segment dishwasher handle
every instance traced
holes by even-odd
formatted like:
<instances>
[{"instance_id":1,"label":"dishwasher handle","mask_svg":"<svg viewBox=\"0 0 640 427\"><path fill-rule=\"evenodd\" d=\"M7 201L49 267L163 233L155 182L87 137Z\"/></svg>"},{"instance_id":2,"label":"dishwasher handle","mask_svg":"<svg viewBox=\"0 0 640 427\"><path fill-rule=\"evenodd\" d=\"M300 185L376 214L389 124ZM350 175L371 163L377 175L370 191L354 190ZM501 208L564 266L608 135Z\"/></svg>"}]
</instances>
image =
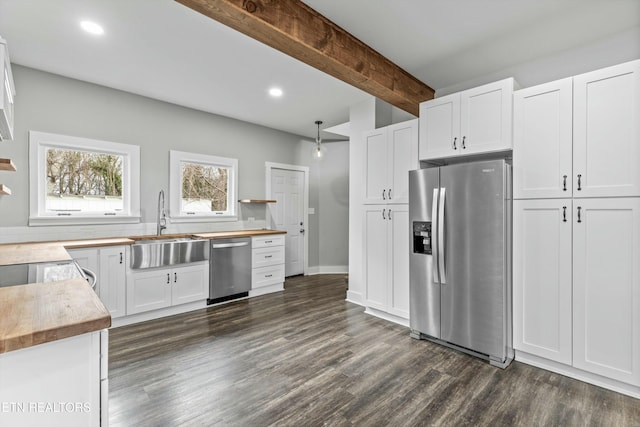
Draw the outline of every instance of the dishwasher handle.
<instances>
[{"instance_id":1,"label":"dishwasher handle","mask_svg":"<svg viewBox=\"0 0 640 427\"><path fill-rule=\"evenodd\" d=\"M246 246L250 244L250 242L241 242L237 243L224 243L218 244L212 243L211 248L213 249L226 248L237 247L241 247Z\"/></svg>"}]
</instances>

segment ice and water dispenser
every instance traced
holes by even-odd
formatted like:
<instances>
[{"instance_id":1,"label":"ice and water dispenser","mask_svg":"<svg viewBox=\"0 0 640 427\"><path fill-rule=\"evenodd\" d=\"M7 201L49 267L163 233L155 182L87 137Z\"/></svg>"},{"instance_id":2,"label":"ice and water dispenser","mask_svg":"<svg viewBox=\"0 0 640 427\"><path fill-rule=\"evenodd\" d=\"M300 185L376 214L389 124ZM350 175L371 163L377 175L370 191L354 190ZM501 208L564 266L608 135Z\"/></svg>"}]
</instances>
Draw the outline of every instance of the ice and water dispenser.
<instances>
[{"instance_id":1,"label":"ice and water dispenser","mask_svg":"<svg viewBox=\"0 0 640 427\"><path fill-rule=\"evenodd\" d=\"M425 222L413 221L413 253L432 255L432 221Z\"/></svg>"}]
</instances>

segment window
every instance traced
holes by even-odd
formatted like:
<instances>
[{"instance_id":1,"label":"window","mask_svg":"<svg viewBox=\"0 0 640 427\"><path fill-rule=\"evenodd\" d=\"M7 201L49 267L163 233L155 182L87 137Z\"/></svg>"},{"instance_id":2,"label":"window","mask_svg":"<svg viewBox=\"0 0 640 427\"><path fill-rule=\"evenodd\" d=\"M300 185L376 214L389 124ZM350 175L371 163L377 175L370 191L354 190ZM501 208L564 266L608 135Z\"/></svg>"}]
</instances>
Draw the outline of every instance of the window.
<instances>
[{"instance_id":1,"label":"window","mask_svg":"<svg viewBox=\"0 0 640 427\"><path fill-rule=\"evenodd\" d=\"M139 146L31 131L29 135L30 147L30 225L73 224L92 224L122 222L139 222Z\"/></svg>"},{"instance_id":2,"label":"window","mask_svg":"<svg viewBox=\"0 0 640 427\"><path fill-rule=\"evenodd\" d=\"M228 158L176 151L170 151L170 214L172 221L177 222L183 221L224 220L236 220L237 183L237 159Z\"/></svg>"}]
</instances>

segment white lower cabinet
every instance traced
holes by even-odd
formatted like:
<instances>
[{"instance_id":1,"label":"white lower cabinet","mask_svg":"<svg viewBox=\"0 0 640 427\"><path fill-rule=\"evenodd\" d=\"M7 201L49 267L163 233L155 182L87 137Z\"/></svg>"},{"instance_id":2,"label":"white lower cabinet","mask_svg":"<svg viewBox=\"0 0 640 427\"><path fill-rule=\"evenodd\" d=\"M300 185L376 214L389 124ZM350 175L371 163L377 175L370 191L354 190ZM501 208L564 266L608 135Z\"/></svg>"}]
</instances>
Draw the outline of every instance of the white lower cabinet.
<instances>
[{"instance_id":1,"label":"white lower cabinet","mask_svg":"<svg viewBox=\"0 0 640 427\"><path fill-rule=\"evenodd\" d=\"M409 228L408 205L364 205L363 217L364 235L364 277L366 293L365 303L367 307L386 313L401 319L409 320L409 252Z\"/></svg>"},{"instance_id":2,"label":"white lower cabinet","mask_svg":"<svg viewBox=\"0 0 640 427\"><path fill-rule=\"evenodd\" d=\"M3 407L0 411L0 426L25 427L40 426L89 427L108 426L108 420L108 330L102 330L79 335L0 354L0 403Z\"/></svg>"},{"instance_id":3,"label":"white lower cabinet","mask_svg":"<svg viewBox=\"0 0 640 427\"><path fill-rule=\"evenodd\" d=\"M97 277L96 292L105 306L109 311L112 318L117 318L126 315L126 262L128 258L127 246L107 246L107 247L76 249L68 250L69 254L77 261L80 266L95 272Z\"/></svg>"},{"instance_id":4,"label":"white lower cabinet","mask_svg":"<svg viewBox=\"0 0 640 427\"><path fill-rule=\"evenodd\" d=\"M572 364L572 263L571 256L572 244L571 199L549 199L545 200L514 200L513 229L514 254L513 268L514 348L561 363Z\"/></svg>"},{"instance_id":5,"label":"white lower cabinet","mask_svg":"<svg viewBox=\"0 0 640 427\"><path fill-rule=\"evenodd\" d=\"M261 236L252 238L252 279L250 296L255 296L270 292L280 291L284 289L283 285L285 277L285 242L284 235L277 235L275 236Z\"/></svg>"},{"instance_id":6,"label":"white lower cabinet","mask_svg":"<svg viewBox=\"0 0 640 427\"><path fill-rule=\"evenodd\" d=\"M640 387L640 198L621 198L617 199L574 199L573 300L573 365L577 368Z\"/></svg>"},{"instance_id":7,"label":"white lower cabinet","mask_svg":"<svg viewBox=\"0 0 640 427\"><path fill-rule=\"evenodd\" d=\"M171 268L163 268L144 270L131 270L130 277L127 287L127 314L129 315L205 299L208 295L208 263L204 262Z\"/></svg>"},{"instance_id":8,"label":"white lower cabinet","mask_svg":"<svg viewBox=\"0 0 640 427\"><path fill-rule=\"evenodd\" d=\"M585 372L635 386L635 393L640 395L640 299L640 198L596 198L592 199L514 200L514 348L525 353L571 366Z\"/></svg>"}]
</instances>

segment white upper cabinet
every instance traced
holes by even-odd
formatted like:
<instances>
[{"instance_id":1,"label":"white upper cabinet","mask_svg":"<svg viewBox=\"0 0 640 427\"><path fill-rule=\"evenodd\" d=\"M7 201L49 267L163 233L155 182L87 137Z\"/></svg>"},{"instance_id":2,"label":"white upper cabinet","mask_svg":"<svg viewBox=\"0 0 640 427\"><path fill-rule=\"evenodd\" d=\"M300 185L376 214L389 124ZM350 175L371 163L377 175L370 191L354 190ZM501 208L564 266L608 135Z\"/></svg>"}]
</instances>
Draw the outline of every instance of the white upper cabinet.
<instances>
[{"instance_id":1,"label":"white upper cabinet","mask_svg":"<svg viewBox=\"0 0 640 427\"><path fill-rule=\"evenodd\" d=\"M615 197L640 196L640 96L640 60L517 91L514 95L514 198Z\"/></svg>"},{"instance_id":2,"label":"white upper cabinet","mask_svg":"<svg viewBox=\"0 0 640 427\"><path fill-rule=\"evenodd\" d=\"M418 146L418 123L417 119L396 124L370 131L365 134L365 186L364 203L371 204L408 204L408 171L419 168L419 164L417 156Z\"/></svg>"},{"instance_id":3,"label":"white upper cabinet","mask_svg":"<svg viewBox=\"0 0 640 427\"><path fill-rule=\"evenodd\" d=\"M0 87L0 141L4 139L9 140L13 140L14 116L14 107L15 89L12 74L8 48L5 40L0 37L0 66L2 70L2 83Z\"/></svg>"},{"instance_id":4,"label":"white upper cabinet","mask_svg":"<svg viewBox=\"0 0 640 427\"><path fill-rule=\"evenodd\" d=\"M515 199L552 198L572 197L572 78L561 80L521 90L514 92L514 106L513 195Z\"/></svg>"},{"instance_id":5,"label":"white upper cabinet","mask_svg":"<svg viewBox=\"0 0 640 427\"><path fill-rule=\"evenodd\" d=\"M515 83L513 77L503 80L425 102L420 104L420 135L419 156L420 160L440 159L456 156L511 150L512 146L512 96Z\"/></svg>"},{"instance_id":6,"label":"white upper cabinet","mask_svg":"<svg viewBox=\"0 0 640 427\"><path fill-rule=\"evenodd\" d=\"M448 157L459 153L460 143L460 93L449 95L421 103L419 107L420 125L419 159L424 160L424 159Z\"/></svg>"},{"instance_id":7,"label":"white upper cabinet","mask_svg":"<svg viewBox=\"0 0 640 427\"><path fill-rule=\"evenodd\" d=\"M640 59L574 77L574 106L573 121L574 139L573 143L574 161L573 165L574 197L640 196Z\"/></svg>"}]
</instances>

